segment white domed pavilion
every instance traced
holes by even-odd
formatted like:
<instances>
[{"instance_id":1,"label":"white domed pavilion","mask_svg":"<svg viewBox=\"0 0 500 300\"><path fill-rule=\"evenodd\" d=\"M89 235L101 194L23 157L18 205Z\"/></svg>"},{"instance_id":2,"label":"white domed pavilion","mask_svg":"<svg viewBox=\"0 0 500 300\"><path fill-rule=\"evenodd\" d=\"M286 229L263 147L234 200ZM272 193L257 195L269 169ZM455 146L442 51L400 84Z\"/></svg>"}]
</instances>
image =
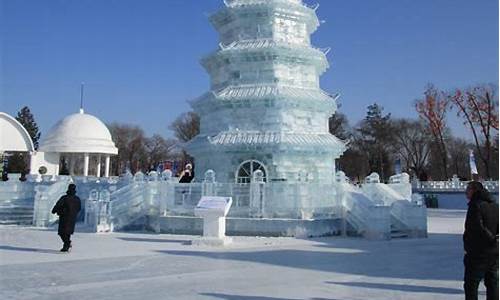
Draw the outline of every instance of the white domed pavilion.
<instances>
[{"instance_id":1,"label":"white domed pavilion","mask_svg":"<svg viewBox=\"0 0 500 300\"><path fill-rule=\"evenodd\" d=\"M51 170L49 174L59 174L61 162L69 165L69 175L78 175L89 176L89 169L93 169L97 177L101 177L101 166L103 157L105 166L104 173L104 177L109 177L110 163L110 156L118 154L118 150L113 141L110 132L104 123L94 116L89 114L84 113L82 108L79 113L69 115L56 123L42 139L39 149L35 156L41 156L32 160L32 172L37 172L41 167L45 167Z\"/></svg>"}]
</instances>

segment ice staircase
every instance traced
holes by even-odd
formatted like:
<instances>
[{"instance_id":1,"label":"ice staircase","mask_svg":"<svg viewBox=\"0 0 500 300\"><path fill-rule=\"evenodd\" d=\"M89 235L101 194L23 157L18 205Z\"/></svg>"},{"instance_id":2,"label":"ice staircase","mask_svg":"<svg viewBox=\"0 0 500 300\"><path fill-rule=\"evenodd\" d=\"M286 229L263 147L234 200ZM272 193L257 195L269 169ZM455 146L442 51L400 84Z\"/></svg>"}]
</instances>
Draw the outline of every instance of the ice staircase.
<instances>
[{"instance_id":1,"label":"ice staircase","mask_svg":"<svg viewBox=\"0 0 500 300\"><path fill-rule=\"evenodd\" d=\"M111 193L110 198L110 205L109 209L110 221L114 230L120 230L132 226L147 215L149 209L145 199L146 188L145 187L146 183L142 182L132 182Z\"/></svg>"},{"instance_id":2,"label":"ice staircase","mask_svg":"<svg viewBox=\"0 0 500 300\"><path fill-rule=\"evenodd\" d=\"M360 188L349 183L343 172L339 171L337 175L337 184L340 198L342 199L342 203L344 218L347 224L345 228L348 234L360 235L367 238L376 239L384 239L414 237L427 237L427 219L426 208L421 202L415 200L411 192L411 188L406 174L396 175L391 178L391 183L387 184L380 183L379 176L375 173L368 176L364 184Z\"/></svg>"},{"instance_id":3,"label":"ice staircase","mask_svg":"<svg viewBox=\"0 0 500 300\"><path fill-rule=\"evenodd\" d=\"M34 207L34 197L35 195L33 187L33 183L25 182L10 182L9 181L0 183L0 224L7 225L28 225L32 224Z\"/></svg>"},{"instance_id":4,"label":"ice staircase","mask_svg":"<svg viewBox=\"0 0 500 300\"><path fill-rule=\"evenodd\" d=\"M374 173L367 177L366 182L362 188L364 193L374 202L380 205L384 205L390 207L390 218L391 238L419 237L423 237L427 236L427 215L425 206L421 202L415 200L417 195L413 195L411 191L411 186L408 174L404 173L392 176L389 184L384 184L379 182L378 174Z\"/></svg>"}]
</instances>

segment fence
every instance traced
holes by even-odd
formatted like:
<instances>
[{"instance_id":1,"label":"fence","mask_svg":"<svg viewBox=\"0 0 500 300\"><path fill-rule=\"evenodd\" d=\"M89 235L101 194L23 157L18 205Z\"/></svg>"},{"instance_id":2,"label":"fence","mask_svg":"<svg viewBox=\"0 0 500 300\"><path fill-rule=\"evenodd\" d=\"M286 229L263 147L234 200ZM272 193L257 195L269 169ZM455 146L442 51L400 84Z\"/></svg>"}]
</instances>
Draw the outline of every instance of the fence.
<instances>
[{"instance_id":1,"label":"fence","mask_svg":"<svg viewBox=\"0 0 500 300\"><path fill-rule=\"evenodd\" d=\"M428 193L451 192L465 192L465 190L469 181L461 181L454 177L451 181L420 181L412 182L412 188L414 192L421 193ZM483 181L482 183L486 189L492 193L499 193L499 181Z\"/></svg>"}]
</instances>

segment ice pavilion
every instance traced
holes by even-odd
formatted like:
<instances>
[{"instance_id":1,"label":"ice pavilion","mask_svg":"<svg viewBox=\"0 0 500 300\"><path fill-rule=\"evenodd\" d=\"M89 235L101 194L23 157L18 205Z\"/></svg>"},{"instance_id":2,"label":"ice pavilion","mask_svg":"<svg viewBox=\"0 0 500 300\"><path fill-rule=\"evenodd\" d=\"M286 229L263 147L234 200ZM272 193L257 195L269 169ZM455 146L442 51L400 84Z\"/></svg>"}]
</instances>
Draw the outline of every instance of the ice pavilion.
<instances>
[{"instance_id":1,"label":"ice pavilion","mask_svg":"<svg viewBox=\"0 0 500 300\"><path fill-rule=\"evenodd\" d=\"M89 176L89 170L92 169L96 177L109 177L110 173L110 157L117 154L118 150L112 140L111 134L105 124L93 115L86 114L82 108L78 113L72 114L64 118L55 124L42 139L39 150L32 155L31 166L31 174L37 174L41 169L45 168L43 173L50 175L57 175L60 173L61 163L67 164L69 175L78 175ZM101 166L104 158L104 173L102 173Z\"/></svg>"}]
</instances>

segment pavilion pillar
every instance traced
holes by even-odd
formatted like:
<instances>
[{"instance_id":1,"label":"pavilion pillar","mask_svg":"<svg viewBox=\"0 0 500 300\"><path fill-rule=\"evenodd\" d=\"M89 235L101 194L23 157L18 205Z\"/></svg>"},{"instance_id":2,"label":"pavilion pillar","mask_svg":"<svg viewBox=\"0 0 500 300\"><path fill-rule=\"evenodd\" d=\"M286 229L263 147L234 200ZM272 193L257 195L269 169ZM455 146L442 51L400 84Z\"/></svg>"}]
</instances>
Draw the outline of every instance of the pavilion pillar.
<instances>
[{"instance_id":1,"label":"pavilion pillar","mask_svg":"<svg viewBox=\"0 0 500 300\"><path fill-rule=\"evenodd\" d=\"M89 153L85 153L84 156L84 176L86 177L88 176L89 168Z\"/></svg>"},{"instance_id":2,"label":"pavilion pillar","mask_svg":"<svg viewBox=\"0 0 500 300\"><path fill-rule=\"evenodd\" d=\"M109 177L110 165L110 155L106 155L105 158L105 172L104 176L107 177Z\"/></svg>"},{"instance_id":3,"label":"pavilion pillar","mask_svg":"<svg viewBox=\"0 0 500 300\"><path fill-rule=\"evenodd\" d=\"M101 155L99 154L97 158L97 171L96 173L98 174L96 174L98 178L101 177Z\"/></svg>"},{"instance_id":4,"label":"pavilion pillar","mask_svg":"<svg viewBox=\"0 0 500 300\"><path fill-rule=\"evenodd\" d=\"M70 154L68 155L70 168L69 172L71 176L74 176L75 174L75 160L76 158L74 154Z\"/></svg>"}]
</instances>

